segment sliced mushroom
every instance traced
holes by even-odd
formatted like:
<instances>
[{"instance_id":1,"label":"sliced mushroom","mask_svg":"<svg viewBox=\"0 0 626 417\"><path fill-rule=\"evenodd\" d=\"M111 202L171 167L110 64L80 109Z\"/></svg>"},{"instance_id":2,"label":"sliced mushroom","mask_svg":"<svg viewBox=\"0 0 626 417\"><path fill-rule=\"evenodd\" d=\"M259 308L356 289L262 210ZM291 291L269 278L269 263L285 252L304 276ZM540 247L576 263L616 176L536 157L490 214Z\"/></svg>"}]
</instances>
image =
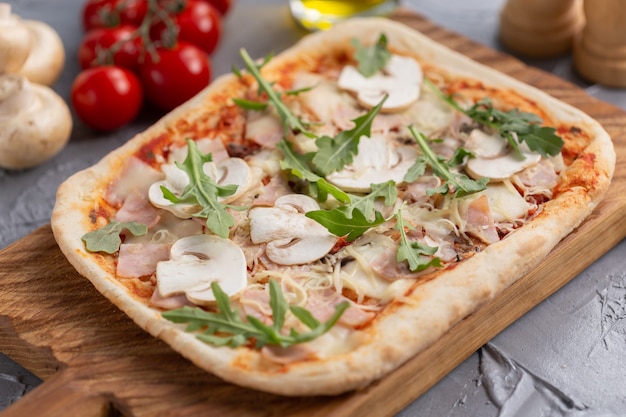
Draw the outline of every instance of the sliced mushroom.
<instances>
[{"instance_id":1,"label":"sliced mushroom","mask_svg":"<svg viewBox=\"0 0 626 417\"><path fill-rule=\"evenodd\" d=\"M32 42L30 32L22 23L18 16L11 14L11 5L4 3L0 3L0 74L5 73L18 71L26 61L30 52Z\"/></svg>"},{"instance_id":2,"label":"sliced mushroom","mask_svg":"<svg viewBox=\"0 0 626 417\"><path fill-rule=\"evenodd\" d=\"M502 156L507 153L508 142L499 135L489 134L479 129L473 129L468 136L463 147L473 153L478 157L491 158Z\"/></svg>"},{"instance_id":3,"label":"sliced mushroom","mask_svg":"<svg viewBox=\"0 0 626 417\"><path fill-rule=\"evenodd\" d=\"M371 108L379 104L385 95L389 95L381 110L386 112L402 111L419 99L423 75L421 67L413 58L393 55L382 71L370 77L364 77L354 66L344 66L337 83L340 88L354 92L360 104L367 108Z\"/></svg>"},{"instance_id":4,"label":"sliced mushroom","mask_svg":"<svg viewBox=\"0 0 626 417\"><path fill-rule=\"evenodd\" d=\"M212 282L217 282L225 293L232 297L241 291L247 285L247 274L246 261L241 248L232 241L217 236L200 234L181 238L172 245L169 260L158 262L156 271L157 289L162 298L183 294L193 303L199 305L211 305L216 301L211 287Z\"/></svg>"},{"instance_id":5,"label":"sliced mushroom","mask_svg":"<svg viewBox=\"0 0 626 417\"><path fill-rule=\"evenodd\" d=\"M327 254L335 245L337 238L331 234L321 225L315 221L305 216L306 212L319 209L318 203L308 196L297 194L288 194L276 199L274 207L256 207L251 209L249 213L250 223L250 234L252 242L256 244L266 243L266 254L270 260L278 264L285 265L304 264L318 260Z\"/></svg>"},{"instance_id":6,"label":"sliced mushroom","mask_svg":"<svg viewBox=\"0 0 626 417\"><path fill-rule=\"evenodd\" d=\"M165 180L159 181L152 184L148 191L149 200L154 206L168 210L179 218L190 218L197 209L196 205L183 203L175 204L164 197L161 187L164 186L173 193L178 196L182 194L184 190L189 184L189 177L184 171L174 164L163 164L162 169L165 175ZM232 185L237 185L237 190L232 195L218 198L221 202L226 203L232 202L238 198L248 190L252 182L252 173L247 163L242 158L228 158L216 163L212 162L203 164L203 170L205 174L212 178L214 182L221 186Z\"/></svg>"},{"instance_id":7,"label":"sliced mushroom","mask_svg":"<svg viewBox=\"0 0 626 417\"><path fill-rule=\"evenodd\" d=\"M66 144L70 137L72 126L72 120L70 111L65 101L52 90L45 86L31 83L23 77L18 75L0 75L0 167L11 169L18 169L34 167L48 160L58 153Z\"/></svg>"},{"instance_id":8,"label":"sliced mushroom","mask_svg":"<svg viewBox=\"0 0 626 417\"><path fill-rule=\"evenodd\" d=\"M359 142L358 153L354 158L352 163L340 171L335 172L327 176L327 180L338 187L346 191L363 192L370 192L372 183L382 183L390 180L401 182L408 169L412 166L418 156L417 150L410 146L393 146L384 135L374 134L370 138L362 137Z\"/></svg>"},{"instance_id":9,"label":"sliced mushroom","mask_svg":"<svg viewBox=\"0 0 626 417\"><path fill-rule=\"evenodd\" d=\"M541 159L541 155L536 153L526 152L522 152L522 157L518 156L514 151L505 155L494 158L487 158L479 157L470 159L466 166L466 171L472 178L477 179L487 177L490 182L495 182L502 181L509 178L514 174L538 163Z\"/></svg>"}]
</instances>

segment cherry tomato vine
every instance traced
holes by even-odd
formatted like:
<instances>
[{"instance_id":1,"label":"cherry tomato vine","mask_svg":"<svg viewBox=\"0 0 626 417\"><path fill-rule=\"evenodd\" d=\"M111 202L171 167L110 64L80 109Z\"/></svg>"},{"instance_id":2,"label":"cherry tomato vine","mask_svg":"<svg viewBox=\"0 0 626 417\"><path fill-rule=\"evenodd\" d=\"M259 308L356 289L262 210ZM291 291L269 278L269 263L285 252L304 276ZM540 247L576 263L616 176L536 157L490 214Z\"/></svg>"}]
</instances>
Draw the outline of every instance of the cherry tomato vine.
<instances>
[{"instance_id":1,"label":"cherry tomato vine","mask_svg":"<svg viewBox=\"0 0 626 417\"><path fill-rule=\"evenodd\" d=\"M232 7L232 0L85 0L82 17L85 34L78 50L78 58L81 69L72 86L71 101L77 116L87 125L97 130L112 130L120 128L134 119L142 106L149 105L164 111L169 111L191 98L210 83L211 77L211 55L218 47L222 34L222 20ZM97 80L109 80L107 89L97 84ZM126 85L127 89L110 87ZM111 109L111 103L120 103Z\"/></svg>"}]
</instances>

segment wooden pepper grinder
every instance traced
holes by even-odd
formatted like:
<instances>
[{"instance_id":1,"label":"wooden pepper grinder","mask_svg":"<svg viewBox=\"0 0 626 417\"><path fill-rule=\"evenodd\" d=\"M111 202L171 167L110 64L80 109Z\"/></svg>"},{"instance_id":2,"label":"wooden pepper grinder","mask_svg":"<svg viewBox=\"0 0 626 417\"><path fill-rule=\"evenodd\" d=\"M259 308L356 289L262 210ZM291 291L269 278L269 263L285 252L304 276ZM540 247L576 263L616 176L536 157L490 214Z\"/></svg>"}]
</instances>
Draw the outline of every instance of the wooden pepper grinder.
<instances>
[{"instance_id":1,"label":"wooden pepper grinder","mask_svg":"<svg viewBox=\"0 0 626 417\"><path fill-rule=\"evenodd\" d=\"M576 39L574 45L574 64L579 73L590 81L613 87L626 87L626 0L594 0L585 2L584 7L587 22L581 34Z\"/></svg>"},{"instance_id":2,"label":"wooden pepper grinder","mask_svg":"<svg viewBox=\"0 0 626 417\"><path fill-rule=\"evenodd\" d=\"M508 0L501 12L500 19L500 40L505 47L514 53L528 57L543 58L563 54L571 49L575 35L579 33L585 22L582 0Z\"/></svg>"}]
</instances>

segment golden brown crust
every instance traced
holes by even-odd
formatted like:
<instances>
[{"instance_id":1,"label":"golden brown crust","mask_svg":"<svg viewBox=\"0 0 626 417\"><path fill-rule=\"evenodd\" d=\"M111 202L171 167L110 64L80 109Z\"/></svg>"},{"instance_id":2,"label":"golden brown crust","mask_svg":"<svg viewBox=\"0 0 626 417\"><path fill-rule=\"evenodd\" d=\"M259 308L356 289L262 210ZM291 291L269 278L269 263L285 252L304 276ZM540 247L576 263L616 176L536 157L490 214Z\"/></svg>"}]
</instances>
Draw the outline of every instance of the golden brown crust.
<instances>
[{"instance_id":1,"label":"golden brown crust","mask_svg":"<svg viewBox=\"0 0 626 417\"><path fill-rule=\"evenodd\" d=\"M259 352L245 348L217 348L201 342L178 326L163 319L158 311L146 305L140 298L132 296L104 267L102 257L85 252L81 236L93 228L87 214L95 208L94 196L101 195L105 186L119 169L121 161L139 151L145 143L167 132L179 141L190 127L199 124L201 129L210 129L203 117L214 105L246 89L234 76L223 76L192 100L177 109L90 168L77 174L60 186L52 218L52 227L59 246L78 272L89 279L98 290L151 334L162 339L197 365L235 384L284 395L305 395L334 394L363 387L383 376L438 339L454 325L525 274L551 251L556 244L579 225L597 205L607 189L613 173L615 156L610 138L600 125L583 113L533 88L483 66L440 45L400 24L381 19L347 21L331 31L311 35L277 57L265 68L267 76L290 73L293 69L319 64L317 57L330 52L350 50L350 39L357 37L364 43L373 43L380 32L386 32L391 49L416 57L456 75L480 80L492 87L509 89L541 105L549 119L563 126L575 126L587 135L589 142L562 175L553 200L544 205L541 213L515 233L430 280L416 282L402 302L394 301L381 312L371 324L353 334L354 350L328 359L308 360L281 366L264 366Z\"/></svg>"}]
</instances>

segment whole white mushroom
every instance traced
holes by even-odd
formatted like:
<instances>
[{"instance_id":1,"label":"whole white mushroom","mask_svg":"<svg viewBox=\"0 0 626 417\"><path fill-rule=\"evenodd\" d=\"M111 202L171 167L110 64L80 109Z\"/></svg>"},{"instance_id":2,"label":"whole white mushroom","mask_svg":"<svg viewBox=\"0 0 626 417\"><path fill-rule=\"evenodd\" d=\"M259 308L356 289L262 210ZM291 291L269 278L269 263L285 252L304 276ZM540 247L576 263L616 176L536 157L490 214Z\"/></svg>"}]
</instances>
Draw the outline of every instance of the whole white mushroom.
<instances>
[{"instance_id":1,"label":"whole white mushroom","mask_svg":"<svg viewBox=\"0 0 626 417\"><path fill-rule=\"evenodd\" d=\"M14 75L0 75L0 167L11 169L31 168L50 159L62 149L69 139L72 128L72 120L70 111L64 100L48 87L30 83L24 76Z\"/></svg>"}]
</instances>

